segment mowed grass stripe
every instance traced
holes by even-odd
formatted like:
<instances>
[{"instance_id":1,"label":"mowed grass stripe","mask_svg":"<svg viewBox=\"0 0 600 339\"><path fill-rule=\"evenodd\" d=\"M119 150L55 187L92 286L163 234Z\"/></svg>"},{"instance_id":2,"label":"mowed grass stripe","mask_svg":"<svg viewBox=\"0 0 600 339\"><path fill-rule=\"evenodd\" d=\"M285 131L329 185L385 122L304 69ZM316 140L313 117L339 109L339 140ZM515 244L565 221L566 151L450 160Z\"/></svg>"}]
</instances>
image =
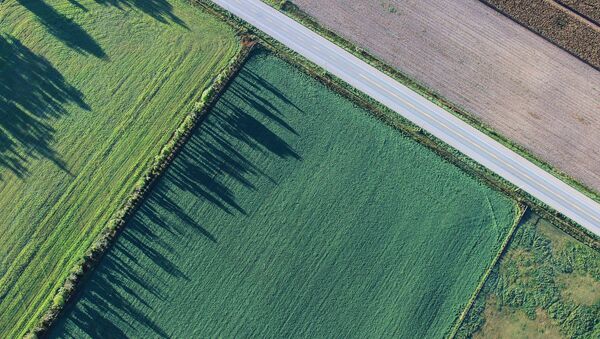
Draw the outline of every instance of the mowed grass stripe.
<instances>
[{"instance_id":1,"label":"mowed grass stripe","mask_svg":"<svg viewBox=\"0 0 600 339\"><path fill-rule=\"evenodd\" d=\"M269 54L257 53L247 63L182 150L85 284L51 333L51 337L96 337L110 332L111 336L148 337L439 337L447 334L497 253L518 212L514 202L451 165L426 148L388 126L287 63Z\"/></svg>"},{"instance_id":2,"label":"mowed grass stripe","mask_svg":"<svg viewBox=\"0 0 600 339\"><path fill-rule=\"evenodd\" d=\"M239 50L239 42L232 30L211 16L179 0L143 2L118 1L119 7L94 1L77 1L85 10L65 1L44 1L21 0L1 3L0 78L14 80L0 90L0 96L7 101L0 105L0 112L5 118L0 127L10 139L0 139L0 225L0 337L12 337L20 335L34 324L66 277L74 263L80 258L115 211L124 201L151 161L185 116L210 80ZM19 162L9 163L4 159L20 158Z\"/></svg>"}]
</instances>

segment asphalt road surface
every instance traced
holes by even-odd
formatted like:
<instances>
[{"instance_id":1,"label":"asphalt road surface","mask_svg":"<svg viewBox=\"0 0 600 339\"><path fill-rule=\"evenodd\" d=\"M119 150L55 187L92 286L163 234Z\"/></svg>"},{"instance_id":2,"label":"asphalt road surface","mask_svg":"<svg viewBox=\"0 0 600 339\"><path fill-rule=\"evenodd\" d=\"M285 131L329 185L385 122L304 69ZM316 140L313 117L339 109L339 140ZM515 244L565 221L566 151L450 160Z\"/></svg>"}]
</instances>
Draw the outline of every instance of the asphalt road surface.
<instances>
[{"instance_id":1,"label":"asphalt road surface","mask_svg":"<svg viewBox=\"0 0 600 339\"><path fill-rule=\"evenodd\" d=\"M279 41L285 45L383 104L494 172L578 223L595 234L600 236L600 205L594 201L509 149L426 99L333 43L258 0L212 0L217 4Z\"/></svg>"}]
</instances>

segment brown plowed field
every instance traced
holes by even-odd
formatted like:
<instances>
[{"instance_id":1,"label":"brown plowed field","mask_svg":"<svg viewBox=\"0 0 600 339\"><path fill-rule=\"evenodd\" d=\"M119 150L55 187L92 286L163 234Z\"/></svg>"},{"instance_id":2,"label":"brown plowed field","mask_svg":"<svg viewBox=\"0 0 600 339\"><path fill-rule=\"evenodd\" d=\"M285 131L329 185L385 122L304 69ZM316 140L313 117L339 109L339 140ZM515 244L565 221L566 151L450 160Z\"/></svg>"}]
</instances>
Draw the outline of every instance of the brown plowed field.
<instances>
[{"instance_id":1,"label":"brown plowed field","mask_svg":"<svg viewBox=\"0 0 600 339\"><path fill-rule=\"evenodd\" d=\"M464 108L490 127L529 150L538 157L570 175L596 191L600 191L600 72L480 2L473 0L327 0L293 0L295 4L326 27L361 46L388 63L398 68L452 102Z\"/></svg>"},{"instance_id":2,"label":"brown plowed field","mask_svg":"<svg viewBox=\"0 0 600 339\"><path fill-rule=\"evenodd\" d=\"M562 4L556 0L480 0L527 27L600 70L600 27L590 18L576 12L575 8Z\"/></svg>"}]
</instances>

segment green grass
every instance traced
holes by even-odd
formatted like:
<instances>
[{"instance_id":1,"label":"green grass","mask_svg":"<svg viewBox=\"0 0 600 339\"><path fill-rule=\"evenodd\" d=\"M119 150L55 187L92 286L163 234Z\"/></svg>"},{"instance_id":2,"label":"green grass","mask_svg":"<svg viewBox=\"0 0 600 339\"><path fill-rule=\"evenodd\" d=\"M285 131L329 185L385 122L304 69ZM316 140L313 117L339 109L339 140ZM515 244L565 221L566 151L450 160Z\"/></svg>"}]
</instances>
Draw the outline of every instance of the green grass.
<instances>
[{"instance_id":1,"label":"green grass","mask_svg":"<svg viewBox=\"0 0 600 339\"><path fill-rule=\"evenodd\" d=\"M533 319L521 310L511 310L507 308L500 307L495 298L491 298L486 305L485 314L486 321L482 329L473 335L474 338L516 338L539 339L547 339L562 338L558 327L552 323L547 314L543 309L537 309L535 313L535 319Z\"/></svg>"},{"instance_id":2,"label":"green grass","mask_svg":"<svg viewBox=\"0 0 600 339\"><path fill-rule=\"evenodd\" d=\"M461 328L458 337L546 337L558 337L596 338L600 336L600 253L574 239L543 219L529 213L519 227L506 253L492 273Z\"/></svg>"},{"instance_id":3,"label":"green grass","mask_svg":"<svg viewBox=\"0 0 600 339\"><path fill-rule=\"evenodd\" d=\"M507 235L516 215L516 205L509 199L477 181L426 149L280 59L262 52L252 57L193 135L77 295L54 328L51 336L125 335L133 337L380 337L440 337L449 331Z\"/></svg>"},{"instance_id":4,"label":"green grass","mask_svg":"<svg viewBox=\"0 0 600 339\"><path fill-rule=\"evenodd\" d=\"M0 4L0 297L0 337L17 337L36 323L73 266L126 198L160 149L188 113L214 74L223 68L239 49L238 39L228 26L182 1L78 0L72 1L6 0Z\"/></svg>"}]
</instances>

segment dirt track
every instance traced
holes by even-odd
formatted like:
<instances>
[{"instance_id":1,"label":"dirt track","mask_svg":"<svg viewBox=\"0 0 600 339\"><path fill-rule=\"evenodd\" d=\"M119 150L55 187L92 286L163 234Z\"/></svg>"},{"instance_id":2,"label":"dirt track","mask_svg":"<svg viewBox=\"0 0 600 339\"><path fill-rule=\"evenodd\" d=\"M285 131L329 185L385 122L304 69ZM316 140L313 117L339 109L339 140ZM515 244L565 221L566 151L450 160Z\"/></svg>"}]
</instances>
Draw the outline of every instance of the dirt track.
<instances>
[{"instance_id":1,"label":"dirt track","mask_svg":"<svg viewBox=\"0 0 600 339\"><path fill-rule=\"evenodd\" d=\"M471 0L293 0L296 5L327 27L370 51L456 104L464 108L486 124L528 149L534 154L595 190L600 192L600 73L591 67L478 1Z\"/></svg>"}]
</instances>

